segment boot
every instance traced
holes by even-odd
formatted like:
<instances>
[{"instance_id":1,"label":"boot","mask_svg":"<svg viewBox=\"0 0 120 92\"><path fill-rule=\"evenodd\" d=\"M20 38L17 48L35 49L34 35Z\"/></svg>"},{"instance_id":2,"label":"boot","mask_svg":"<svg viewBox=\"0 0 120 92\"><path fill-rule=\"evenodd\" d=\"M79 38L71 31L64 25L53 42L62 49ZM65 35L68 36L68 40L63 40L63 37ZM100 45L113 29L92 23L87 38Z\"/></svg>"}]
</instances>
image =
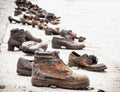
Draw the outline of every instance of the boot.
<instances>
[{"instance_id":1,"label":"boot","mask_svg":"<svg viewBox=\"0 0 120 92\"><path fill-rule=\"evenodd\" d=\"M14 51L15 46L16 47L18 48L23 44L21 43L25 42L25 38L24 31L23 29L19 30L17 27L16 29L12 29L11 32L10 37L8 41L8 51Z\"/></svg>"},{"instance_id":2,"label":"boot","mask_svg":"<svg viewBox=\"0 0 120 92\"><path fill-rule=\"evenodd\" d=\"M31 76L32 72L32 70L33 60L29 60L21 57L21 59L20 57L17 63L17 73L24 76ZM55 58L59 59L59 54L58 56L59 52L57 51L49 51L45 52L50 54L48 55L51 55Z\"/></svg>"},{"instance_id":3,"label":"boot","mask_svg":"<svg viewBox=\"0 0 120 92\"><path fill-rule=\"evenodd\" d=\"M49 27L45 27L47 28L44 28L46 36L47 35L59 35L60 34L59 29L60 28L56 28L54 29Z\"/></svg>"},{"instance_id":4,"label":"boot","mask_svg":"<svg viewBox=\"0 0 120 92\"><path fill-rule=\"evenodd\" d=\"M87 76L74 73L65 65L61 59L56 59L52 57L54 56L49 55L45 52L38 52L40 53L35 53L33 64L32 73L32 81L31 81L33 86L48 87L52 85L57 86L62 88L75 89L87 88L89 85L89 80Z\"/></svg>"},{"instance_id":5,"label":"boot","mask_svg":"<svg viewBox=\"0 0 120 92\"><path fill-rule=\"evenodd\" d=\"M62 48L63 45L66 49L72 49L79 50L77 49L82 49L86 46L83 44L77 43L72 40L72 39L68 37L69 38L64 37L66 38L53 37L52 42L52 48L57 48L58 49Z\"/></svg>"},{"instance_id":6,"label":"boot","mask_svg":"<svg viewBox=\"0 0 120 92\"><path fill-rule=\"evenodd\" d=\"M32 41L26 41L28 42L24 42L22 45L21 47L20 45L20 51L21 49L24 53L29 54L34 54L35 51L46 51L46 50L48 46L46 43L40 43Z\"/></svg>"},{"instance_id":7,"label":"boot","mask_svg":"<svg viewBox=\"0 0 120 92\"><path fill-rule=\"evenodd\" d=\"M73 52L70 53L69 58L68 66L70 67L75 66L85 69L91 71L99 71L100 72L105 70L106 69L107 69L106 65L102 64L97 64L98 62L98 58L97 60L96 56L92 55L89 55L85 54L81 56L77 53L73 51Z\"/></svg>"},{"instance_id":8,"label":"boot","mask_svg":"<svg viewBox=\"0 0 120 92\"><path fill-rule=\"evenodd\" d=\"M38 42L42 42L42 40L38 38L32 36L32 34L28 31L23 32L25 33L25 37L26 41L33 41Z\"/></svg>"},{"instance_id":9,"label":"boot","mask_svg":"<svg viewBox=\"0 0 120 92\"><path fill-rule=\"evenodd\" d=\"M15 22L17 23L20 23L20 21L15 19L10 16L9 15L8 19L11 24L13 20Z\"/></svg>"},{"instance_id":10,"label":"boot","mask_svg":"<svg viewBox=\"0 0 120 92\"><path fill-rule=\"evenodd\" d=\"M17 63L17 73L24 76L31 76L32 70L32 64L33 60L31 60L25 59L21 57L21 59L20 57Z\"/></svg>"}]
</instances>

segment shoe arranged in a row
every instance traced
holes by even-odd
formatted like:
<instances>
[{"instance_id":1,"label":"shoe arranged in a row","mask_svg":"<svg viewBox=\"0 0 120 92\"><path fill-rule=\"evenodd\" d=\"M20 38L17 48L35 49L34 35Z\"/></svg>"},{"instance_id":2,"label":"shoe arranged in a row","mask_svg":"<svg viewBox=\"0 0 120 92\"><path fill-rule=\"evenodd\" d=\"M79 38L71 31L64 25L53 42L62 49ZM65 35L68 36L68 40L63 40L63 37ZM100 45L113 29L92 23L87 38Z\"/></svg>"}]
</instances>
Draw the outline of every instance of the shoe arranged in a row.
<instances>
[{"instance_id":1,"label":"shoe arranged in a row","mask_svg":"<svg viewBox=\"0 0 120 92\"><path fill-rule=\"evenodd\" d=\"M17 73L20 75L26 76L30 76L32 77L32 81L31 81L33 86L48 87L51 85L53 85L64 88L75 89L87 88L89 86L90 82L88 77L84 75L73 73L73 71L68 67L69 66L75 66L91 71L103 72L106 68L107 69L106 65L102 64L97 64L98 62L97 58L93 55L88 55L86 54L81 56L77 53L75 52L71 52L69 56L68 63L68 65L64 64L64 63L60 58L58 54L60 53L58 51L54 51L38 52L40 51L36 52L35 51L34 60L30 60L22 58L19 58L17 65Z\"/></svg>"},{"instance_id":2,"label":"shoe arranged in a row","mask_svg":"<svg viewBox=\"0 0 120 92\"><path fill-rule=\"evenodd\" d=\"M33 52L36 50L40 50L40 48L44 48L46 51L47 47L47 44L42 42L42 39L34 37L29 31L24 31L26 30L22 29L14 28L16 29L12 29L10 32L10 37L8 41L8 50L10 51L14 51L15 46L16 47L26 53L30 53L34 54ZM65 33L67 32L63 30L63 31L60 32L60 36L61 35L65 37L53 37L52 40L52 48L61 49L63 47L65 47L67 49L74 49L79 50L84 48L85 46L85 45L78 42L74 42L75 37L76 39L76 34L75 34L72 32Z\"/></svg>"},{"instance_id":3,"label":"shoe arranged in a row","mask_svg":"<svg viewBox=\"0 0 120 92\"><path fill-rule=\"evenodd\" d=\"M84 75L74 73L69 67L71 67L75 66L86 70L93 71L102 72L106 69L107 69L106 65L102 64L98 64L98 60L96 56L84 54L85 55L80 55L74 51L69 54L68 63L67 65L60 59L58 51L46 51L48 47L48 44L42 42L42 39L32 36L30 32L23 30L25 29L21 29L15 28L17 29L12 29L10 33L10 37L8 41L8 50L10 51L14 51L15 47L27 54L31 54L34 55L34 60L30 60L20 57L17 63L17 72L19 75L30 76L32 77L31 81L33 86L48 87L52 85L54 85L62 88L75 89L86 89L90 86L90 81L88 77ZM14 15L16 16L24 14L23 15L21 19L17 20L10 16L8 18L11 24L13 22L25 24L32 25L32 27L38 26L39 29L44 30L46 35L59 35L62 37L53 37L51 42L52 44L52 48L59 49L66 48L64 49L69 49L78 50L83 49L86 45L79 43L82 42L87 39L86 38L81 36L82 37L78 37L76 33L75 33L71 30L60 30L60 28L54 28L56 29L47 26L48 22L54 25L56 25L60 23L60 17L56 17L55 14L47 12L47 11L41 8L37 5L33 4L29 1L25 0L16 0L15 3L17 6L17 8L15 8ZM78 42L73 41L77 38Z\"/></svg>"}]
</instances>

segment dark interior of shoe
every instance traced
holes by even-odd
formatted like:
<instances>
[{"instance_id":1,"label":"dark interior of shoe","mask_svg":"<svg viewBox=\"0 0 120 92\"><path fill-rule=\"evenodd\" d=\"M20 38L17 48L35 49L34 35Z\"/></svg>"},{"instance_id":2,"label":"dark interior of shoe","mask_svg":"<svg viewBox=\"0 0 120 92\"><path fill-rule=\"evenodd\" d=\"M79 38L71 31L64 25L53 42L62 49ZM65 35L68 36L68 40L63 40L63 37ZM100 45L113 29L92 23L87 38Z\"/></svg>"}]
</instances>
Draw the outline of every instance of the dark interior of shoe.
<instances>
[{"instance_id":1,"label":"dark interior of shoe","mask_svg":"<svg viewBox=\"0 0 120 92\"><path fill-rule=\"evenodd\" d=\"M79 57L80 55L74 51L72 52L75 56Z\"/></svg>"}]
</instances>

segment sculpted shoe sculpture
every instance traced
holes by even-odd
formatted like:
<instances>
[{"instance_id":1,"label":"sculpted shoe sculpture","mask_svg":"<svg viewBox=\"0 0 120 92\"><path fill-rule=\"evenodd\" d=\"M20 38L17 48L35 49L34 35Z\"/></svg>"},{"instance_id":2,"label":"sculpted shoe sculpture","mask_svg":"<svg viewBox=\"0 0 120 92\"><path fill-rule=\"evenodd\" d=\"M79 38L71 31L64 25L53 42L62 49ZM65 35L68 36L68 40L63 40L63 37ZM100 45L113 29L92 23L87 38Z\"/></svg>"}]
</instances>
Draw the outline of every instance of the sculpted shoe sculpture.
<instances>
[{"instance_id":1,"label":"sculpted shoe sculpture","mask_svg":"<svg viewBox=\"0 0 120 92\"><path fill-rule=\"evenodd\" d=\"M13 18L14 17L9 16L8 19L11 24L13 20L15 22L17 23L20 23L20 21Z\"/></svg>"},{"instance_id":2,"label":"sculpted shoe sculpture","mask_svg":"<svg viewBox=\"0 0 120 92\"><path fill-rule=\"evenodd\" d=\"M60 35L59 28L55 28L55 29L49 27L45 27L47 28L44 28L46 36L47 35Z\"/></svg>"},{"instance_id":3,"label":"sculpted shoe sculpture","mask_svg":"<svg viewBox=\"0 0 120 92\"><path fill-rule=\"evenodd\" d=\"M17 63L17 73L21 75L27 76L31 76L32 70L32 64L33 60L29 60L21 57L21 59L20 57Z\"/></svg>"},{"instance_id":4,"label":"sculpted shoe sculpture","mask_svg":"<svg viewBox=\"0 0 120 92\"><path fill-rule=\"evenodd\" d=\"M70 53L69 58L68 66L70 67L75 66L80 67L87 70L92 71L99 71L100 72L105 70L106 69L107 69L106 65L102 64L96 64L98 63L98 59L93 55L88 55L86 54L82 55L82 56L77 53L73 51L73 52Z\"/></svg>"},{"instance_id":5,"label":"sculpted shoe sculpture","mask_svg":"<svg viewBox=\"0 0 120 92\"><path fill-rule=\"evenodd\" d=\"M32 35L29 31L26 31L24 32L25 36L25 40L28 41L33 41L37 42L41 42L43 41L39 38L37 38L33 36Z\"/></svg>"},{"instance_id":6,"label":"sculpted shoe sculpture","mask_svg":"<svg viewBox=\"0 0 120 92\"><path fill-rule=\"evenodd\" d=\"M86 46L83 44L77 43L72 40L71 38L67 37L63 38L57 37L53 37L52 42L52 48L57 48L58 49L62 48L63 45L66 49L74 49L77 50L82 49Z\"/></svg>"},{"instance_id":7,"label":"sculpted shoe sculpture","mask_svg":"<svg viewBox=\"0 0 120 92\"><path fill-rule=\"evenodd\" d=\"M10 35L10 37L8 41L8 50L10 51L14 51L15 46L16 47L18 48L23 44L21 43L25 42L25 37L24 30L23 29L19 30L17 27L16 29L12 29Z\"/></svg>"},{"instance_id":8,"label":"sculpted shoe sculpture","mask_svg":"<svg viewBox=\"0 0 120 92\"><path fill-rule=\"evenodd\" d=\"M30 54L34 54L35 51L46 51L46 50L48 46L46 43L40 43L32 41L26 41L28 42L24 42L20 47L20 51L21 50L25 53Z\"/></svg>"},{"instance_id":9,"label":"sculpted shoe sculpture","mask_svg":"<svg viewBox=\"0 0 120 92\"><path fill-rule=\"evenodd\" d=\"M24 76L31 76L32 72L32 70L33 60L29 60L21 57L18 59L17 66L17 73ZM45 53L47 53L55 58L58 58L59 60L59 54L58 56L59 52L57 51L48 51Z\"/></svg>"},{"instance_id":10,"label":"sculpted shoe sculpture","mask_svg":"<svg viewBox=\"0 0 120 92\"><path fill-rule=\"evenodd\" d=\"M75 89L80 89L87 88L89 85L89 80L87 76L79 74L73 73L72 70L71 70L65 65L61 59L56 59L52 56L48 54L45 53L47 52L38 52L40 53L35 53L33 64L32 73L32 84L33 86L48 87L52 85L57 86L62 88Z\"/></svg>"}]
</instances>

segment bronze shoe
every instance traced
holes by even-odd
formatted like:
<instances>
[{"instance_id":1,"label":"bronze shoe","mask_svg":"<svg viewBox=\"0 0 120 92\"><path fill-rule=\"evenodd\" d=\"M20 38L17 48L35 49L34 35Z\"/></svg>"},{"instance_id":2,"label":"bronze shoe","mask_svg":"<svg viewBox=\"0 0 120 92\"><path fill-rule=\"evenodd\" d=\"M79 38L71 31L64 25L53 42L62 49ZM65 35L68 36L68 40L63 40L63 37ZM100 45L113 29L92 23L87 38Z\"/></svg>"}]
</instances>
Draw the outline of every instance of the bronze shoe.
<instances>
[{"instance_id":1,"label":"bronze shoe","mask_svg":"<svg viewBox=\"0 0 120 92\"><path fill-rule=\"evenodd\" d=\"M38 53L39 52L35 53L33 64L32 73L32 81L31 81L33 86L48 87L52 85L57 86L62 88L73 89L83 89L88 87L89 85L89 80L87 76L79 74L73 73L73 71L68 68L61 59L56 59L51 55L50 55L45 52L40 52Z\"/></svg>"},{"instance_id":2,"label":"bronze shoe","mask_svg":"<svg viewBox=\"0 0 120 92\"><path fill-rule=\"evenodd\" d=\"M24 30L22 29L19 30L17 27L16 29L12 29L10 35L10 37L8 41L8 50L10 51L14 51L14 49L16 46L19 50L19 47L23 44L21 43L25 42L25 37Z\"/></svg>"},{"instance_id":3,"label":"bronze shoe","mask_svg":"<svg viewBox=\"0 0 120 92\"><path fill-rule=\"evenodd\" d=\"M20 57L17 63L17 73L20 75L27 76L31 76L32 72L32 64L33 60L29 60L21 57L21 59Z\"/></svg>"},{"instance_id":4,"label":"bronze shoe","mask_svg":"<svg viewBox=\"0 0 120 92\"><path fill-rule=\"evenodd\" d=\"M36 50L37 51L42 51L43 52L44 50L45 52L48 46L46 43L40 43L32 41L26 41L28 42L24 42L20 47L20 51L21 49L24 53L29 54L34 54Z\"/></svg>"},{"instance_id":5,"label":"bronze shoe","mask_svg":"<svg viewBox=\"0 0 120 92\"><path fill-rule=\"evenodd\" d=\"M14 20L15 23L20 23L20 21L10 16L9 15L8 19L11 24Z\"/></svg>"},{"instance_id":6,"label":"bronze shoe","mask_svg":"<svg viewBox=\"0 0 120 92\"><path fill-rule=\"evenodd\" d=\"M84 48L86 46L83 44L81 44L73 41L71 38L67 37L63 38L57 37L53 37L52 40L52 48L61 49L63 47L67 48L65 49L70 49L79 50Z\"/></svg>"},{"instance_id":7,"label":"bronze shoe","mask_svg":"<svg viewBox=\"0 0 120 92\"><path fill-rule=\"evenodd\" d=\"M96 56L92 55L88 55L86 54L82 55L82 56L77 53L73 51L73 52L70 53L69 57L68 66L70 67L75 66L91 71L96 71L101 72L105 70L106 69L107 69L106 65L102 64L97 64L98 62L98 60Z\"/></svg>"}]
</instances>

